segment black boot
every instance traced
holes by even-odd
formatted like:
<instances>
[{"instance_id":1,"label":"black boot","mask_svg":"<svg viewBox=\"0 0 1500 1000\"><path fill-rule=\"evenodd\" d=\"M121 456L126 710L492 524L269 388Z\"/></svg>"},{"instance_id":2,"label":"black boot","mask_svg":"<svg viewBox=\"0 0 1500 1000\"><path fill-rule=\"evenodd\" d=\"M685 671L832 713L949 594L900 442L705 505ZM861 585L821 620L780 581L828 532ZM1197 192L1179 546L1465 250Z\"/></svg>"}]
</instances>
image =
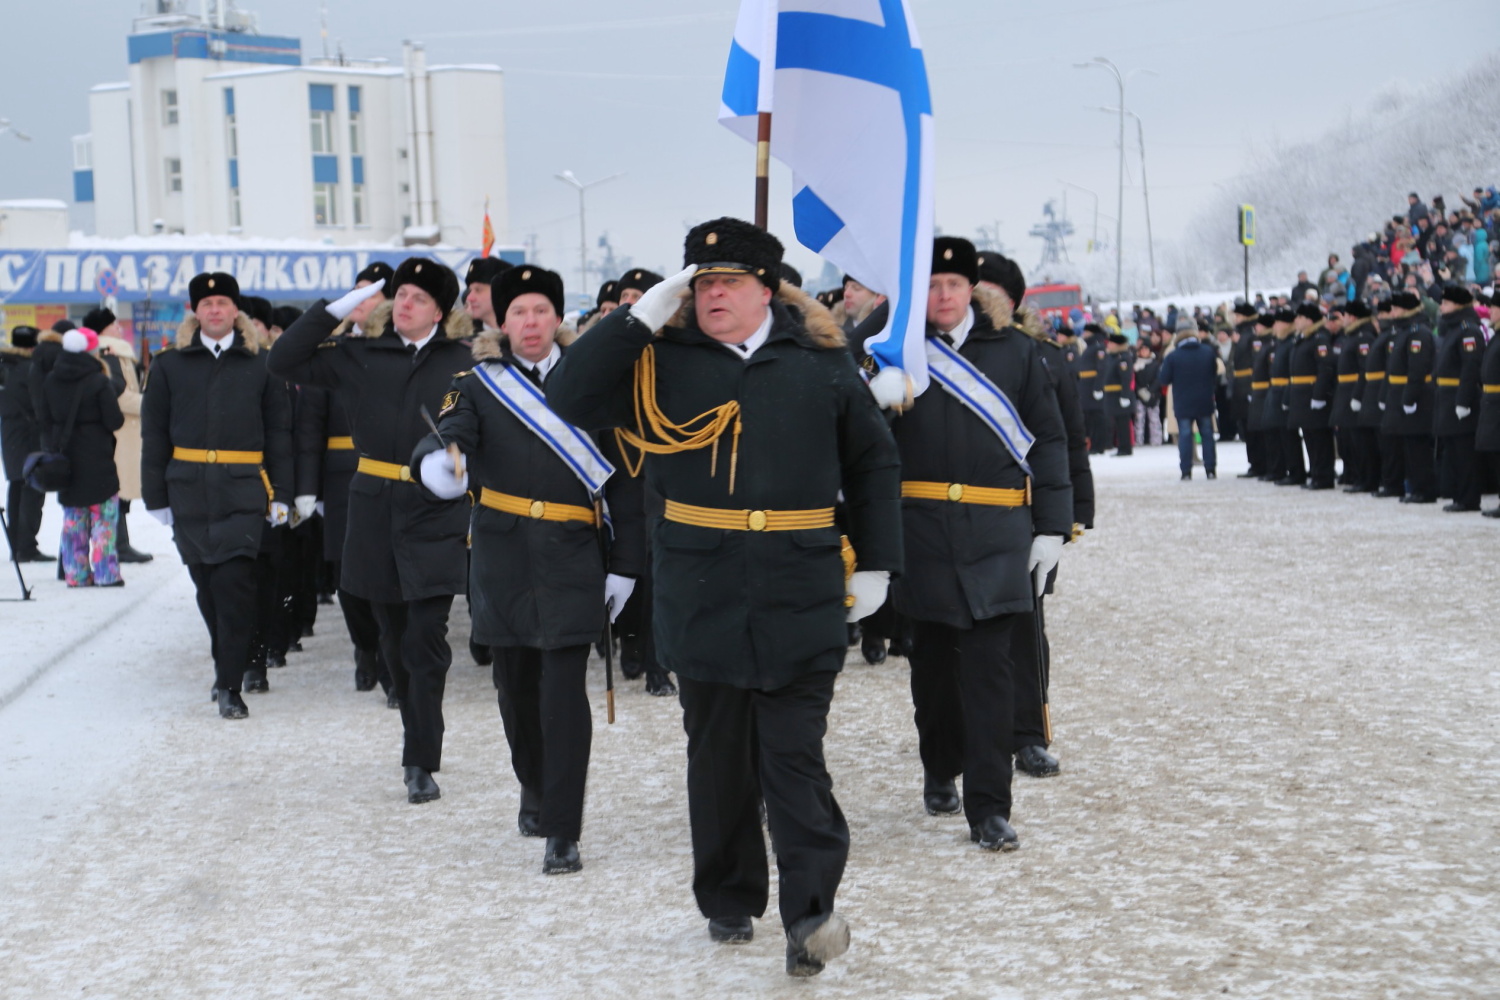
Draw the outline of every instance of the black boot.
<instances>
[{"instance_id":1,"label":"black boot","mask_svg":"<svg viewBox=\"0 0 1500 1000\"><path fill-rule=\"evenodd\" d=\"M867 631L863 636L861 642L861 652L866 662L871 665L877 665L883 663L887 657L886 638Z\"/></svg>"},{"instance_id":2,"label":"black boot","mask_svg":"<svg viewBox=\"0 0 1500 1000\"><path fill-rule=\"evenodd\" d=\"M971 828L971 841L977 842L982 849L990 851L1014 851L1020 848L1018 835L1005 818L996 815L987 817Z\"/></svg>"},{"instance_id":3,"label":"black boot","mask_svg":"<svg viewBox=\"0 0 1500 1000\"><path fill-rule=\"evenodd\" d=\"M923 801L929 816L958 814L962 806L954 779L941 780L928 773L924 777Z\"/></svg>"},{"instance_id":4,"label":"black boot","mask_svg":"<svg viewBox=\"0 0 1500 1000\"><path fill-rule=\"evenodd\" d=\"M708 923L709 936L714 942L732 944L747 943L753 939L753 922L750 916L711 917Z\"/></svg>"},{"instance_id":5,"label":"black boot","mask_svg":"<svg viewBox=\"0 0 1500 1000\"><path fill-rule=\"evenodd\" d=\"M559 837L548 837L546 842L543 865L543 874L550 875L577 872L583 868L579 854L577 841Z\"/></svg>"},{"instance_id":6,"label":"black boot","mask_svg":"<svg viewBox=\"0 0 1500 1000\"><path fill-rule=\"evenodd\" d=\"M404 768L404 778L408 793L408 802L412 804L420 804L440 798L440 789L428 771L422 767L408 766Z\"/></svg>"},{"instance_id":7,"label":"black boot","mask_svg":"<svg viewBox=\"0 0 1500 1000\"><path fill-rule=\"evenodd\" d=\"M490 666L493 662L493 652L489 647L479 644L472 638L469 641L469 649L474 663L479 666Z\"/></svg>"},{"instance_id":8,"label":"black boot","mask_svg":"<svg viewBox=\"0 0 1500 1000\"><path fill-rule=\"evenodd\" d=\"M154 556L135 549L130 545L127 515L130 507L130 501L122 501L117 522L117 558L120 563L147 563L153 560Z\"/></svg>"},{"instance_id":9,"label":"black boot","mask_svg":"<svg viewBox=\"0 0 1500 1000\"><path fill-rule=\"evenodd\" d=\"M373 690L377 684L378 666L377 651L356 649L354 653L355 663L355 691L364 692Z\"/></svg>"},{"instance_id":10,"label":"black boot","mask_svg":"<svg viewBox=\"0 0 1500 1000\"><path fill-rule=\"evenodd\" d=\"M1043 747L1039 745L1021 747L1015 754L1015 763L1018 770L1034 777L1050 777L1060 773L1060 762Z\"/></svg>"},{"instance_id":11,"label":"black boot","mask_svg":"<svg viewBox=\"0 0 1500 1000\"><path fill-rule=\"evenodd\" d=\"M542 799L540 793L523 786L521 791L520 806L518 814L518 827L521 834L528 837L535 837L540 836L540 812L542 804Z\"/></svg>"},{"instance_id":12,"label":"black boot","mask_svg":"<svg viewBox=\"0 0 1500 1000\"><path fill-rule=\"evenodd\" d=\"M665 697L677 694L677 689L668 672L657 668L646 670L646 692L650 695L658 697Z\"/></svg>"},{"instance_id":13,"label":"black boot","mask_svg":"<svg viewBox=\"0 0 1500 1000\"><path fill-rule=\"evenodd\" d=\"M261 671L247 670L243 677L242 690L247 693L268 693L270 689L265 673Z\"/></svg>"},{"instance_id":14,"label":"black boot","mask_svg":"<svg viewBox=\"0 0 1500 1000\"><path fill-rule=\"evenodd\" d=\"M836 913L831 912L803 918L787 929L786 971L789 975L800 978L815 976L823 970L827 962L844 954L848 949L850 938L848 924Z\"/></svg>"},{"instance_id":15,"label":"black boot","mask_svg":"<svg viewBox=\"0 0 1500 1000\"><path fill-rule=\"evenodd\" d=\"M225 689L219 689L217 695L218 710L222 719L243 719L248 717L248 709L241 697L239 692Z\"/></svg>"}]
</instances>

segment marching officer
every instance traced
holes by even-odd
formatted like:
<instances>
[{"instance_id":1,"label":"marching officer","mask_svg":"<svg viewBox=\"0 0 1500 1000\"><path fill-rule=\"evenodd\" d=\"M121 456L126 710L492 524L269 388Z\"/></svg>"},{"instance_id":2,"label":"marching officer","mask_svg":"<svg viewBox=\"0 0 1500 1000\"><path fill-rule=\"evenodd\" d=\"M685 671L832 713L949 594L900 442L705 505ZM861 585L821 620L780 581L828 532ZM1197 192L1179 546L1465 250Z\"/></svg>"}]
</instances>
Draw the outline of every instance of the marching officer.
<instances>
[{"instance_id":1,"label":"marching officer","mask_svg":"<svg viewBox=\"0 0 1500 1000\"><path fill-rule=\"evenodd\" d=\"M664 498L664 513L652 520L657 656L678 678L688 740L688 793L694 857L694 892L714 941L748 941L768 899L766 855L758 813L762 799L776 851L788 974L812 976L848 948L849 927L833 907L848 852L848 827L834 797L821 746L835 683L847 650L846 621L862 619L882 603L890 574L901 570L899 458L885 420L850 359L842 331L812 298L780 281L781 245L773 236L740 220L724 218L698 225L686 237L684 270L613 313L572 347L548 382L549 403L562 418L582 428L618 427L628 455L642 452L648 487ZM833 512L843 492L856 570L848 580Z\"/></svg>"},{"instance_id":2,"label":"marching officer","mask_svg":"<svg viewBox=\"0 0 1500 1000\"><path fill-rule=\"evenodd\" d=\"M1373 343L1364 368L1365 396L1361 412L1363 423L1376 433L1380 472L1377 486L1372 495L1377 498L1401 498L1405 492L1405 462L1402 442L1399 436L1387 428L1386 414L1390 404L1387 376L1391 363L1391 348L1398 331L1397 309L1393 296L1379 299L1376 308L1380 332Z\"/></svg>"},{"instance_id":3,"label":"marching officer","mask_svg":"<svg viewBox=\"0 0 1500 1000\"><path fill-rule=\"evenodd\" d=\"M1113 431L1117 457L1133 455L1132 436L1132 416L1134 411L1133 368L1128 339L1122 333L1109 333L1104 355L1100 360L1100 381L1103 403L1109 425Z\"/></svg>"},{"instance_id":4,"label":"marching officer","mask_svg":"<svg viewBox=\"0 0 1500 1000\"><path fill-rule=\"evenodd\" d=\"M1335 458L1330 406L1337 388L1337 358L1333 355L1331 338L1319 306L1309 303L1298 308L1294 326L1297 336L1290 349L1288 400L1288 428L1294 436L1299 430L1307 447L1308 475L1303 487L1312 490L1327 490L1335 487Z\"/></svg>"},{"instance_id":5,"label":"marching officer","mask_svg":"<svg viewBox=\"0 0 1500 1000\"><path fill-rule=\"evenodd\" d=\"M1444 288L1440 303L1439 337L1434 365L1435 401L1434 431L1441 445L1441 495L1451 497L1452 502L1443 507L1446 512L1471 512L1480 510L1481 476L1476 461L1475 444L1481 388L1480 371L1485 342L1474 305L1474 296L1467 286L1455 284Z\"/></svg>"},{"instance_id":6,"label":"marching officer","mask_svg":"<svg viewBox=\"0 0 1500 1000\"><path fill-rule=\"evenodd\" d=\"M1230 387L1231 407L1235 423L1245 441L1249 466L1246 473L1241 474L1240 478L1252 478L1260 475L1263 470L1263 439L1259 431L1251 429L1250 413L1258 313L1252 303L1240 302L1233 307L1234 325L1234 341L1230 356L1231 370Z\"/></svg>"},{"instance_id":7,"label":"marching officer","mask_svg":"<svg viewBox=\"0 0 1500 1000\"><path fill-rule=\"evenodd\" d=\"M472 520L471 597L475 641L494 649L494 671L501 714L523 800L518 823L524 835L545 837L544 874L581 871L579 852L592 723L585 683L589 648L606 627L606 610L618 615L641 572L644 552L640 482L619 470L595 440L558 418L546 405L542 387L565 353L557 338L563 307L563 279L554 272L525 264L501 274L491 290L500 329L474 339L474 370L457 376L445 400L437 431L419 443L411 461L429 490L441 499L455 499L472 489L478 499ZM605 543L600 497L607 500L614 543Z\"/></svg>"},{"instance_id":8,"label":"marching officer","mask_svg":"<svg viewBox=\"0 0 1500 1000\"><path fill-rule=\"evenodd\" d=\"M1433 361L1433 339L1417 293L1403 290L1391 296L1396 309L1397 331L1390 345L1387 374L1388 390L1384 427L1401 438L1408 488L1400 502L1416 504L1436 503L1438 490L1433 441L1435 393L1431 380Z\"/></svg>"},{"instance_id":9,"label":"marching officer","mask_svg":"<svg viewBox=\"0 0 1500 1000\"><path fill-rule=\"evenodd\" d=\"M1342 308L1343 328L1333 347L1337 357L1336 388L1331 421L1336 430L1338 447L1343 457L1343 493L1369 493L1372 466L1379 466L1375 440L1361 425L1364 389L1363 367L1375 337L1370 308L1363 300L1355 299Z\"/></svg>"},{"instance_id":10,"label":"marching officer","mask_svg":"<svg viewBox=\"0 0 1500 1000\"><path fill-rule=\"evenodd\" d=\"M473 325L465 314L455 310L459 289L451 270L431 259L414 257L403 260L392 276L390 311L379 330L367 325L364 336L329 339L336 327L366 300L382 292L382 281L354 290L332 303L322 301L308 310L280 338L270 354L271 371L281 379L333 389L347 407L358 460L349 495L347 539L343 550L341 587L370 602L379 628L381 649L400 708L405 735L403 765L409 803L418 804L441 797L432 775L440 769L443 732L442 698L452 654L445 635L453 597L465 591L469 505L464 499L435 503L423 495L407 463L418 441L427 433L421 410L437 412L454 374L468 367L470 348L462 341Z\"/></svg>"},{"instance_id":11,"label":"marching officer","mask_svg":"<svg viewBox=\"0 0 1500 1000\"><path fill-rule=\"evenodd\" d=\"M473 333L478 334L498 328L500 322L493 304L493 285L504 272L513 266L501 258L481 257L471 261L465 273L465 286L463 301L467 312L473 322Z\"/></svg>"},{"instance_id":12,"label":"marching officer","mask_svg":"<svg viewBox=\"0 0 1500 1000\"><path fill-rule=\"evenodd\" d=\"M257 622L257 560L267 528L287 524L295 484L290 406L284 382L270 374L252 323L240 309L241 296L235 277L222 272L199 273L189 283L190 312L178 329L175 348L157 354L150 369L142 404L142 495L149 514L173 529L175 543L196 587L198 605L209 631L215 667L214 699L222 719L244 719L249 713L240 694L247 681L259 688L265 674L247 676Z\"/></svg>"}]
</instances>

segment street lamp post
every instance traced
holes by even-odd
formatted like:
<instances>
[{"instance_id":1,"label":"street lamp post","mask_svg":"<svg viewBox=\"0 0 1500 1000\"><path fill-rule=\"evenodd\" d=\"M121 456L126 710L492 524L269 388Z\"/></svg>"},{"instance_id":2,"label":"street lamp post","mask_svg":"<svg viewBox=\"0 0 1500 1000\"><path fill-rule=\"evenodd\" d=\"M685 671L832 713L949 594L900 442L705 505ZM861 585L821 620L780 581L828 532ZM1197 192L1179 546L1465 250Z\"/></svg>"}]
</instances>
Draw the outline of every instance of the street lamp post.
<instances>
[{"instance_id":1,"label":"street lamp post","mask_svg":"<svg viewBox=\"0 0 1500 1000\"><path fill-rule=\"evenodd\" d=\"M1087 68L1098 67L1108 70L1116 80L1119 91L1119 139L1117 217L1117 243L1116 250L1117 260L1116 307L1120 308L1122 296L1123 244L1123 198L1125 154L1125 86L1130 76L1143 71L1137 70L1125 75L1111 60L1098 55L1088 62L1074 64L1074 68Z\"/></svg>"},{"instance_id":2,"label":"street lamp post","mask_svg":"<svg viewBox=\"0 0 1500 1000\"><path fill-rule=\"evenodd\" d=\"M1099 199L1097 192L1072 182L1058 178L1058 182L1064 185L1090 194L1094 201L1093 230L1090 252L1098 245Z\"/></svg>"},{"instance_id":3,"label":"street lamp post","mask_svg":"<svg viewBox=\"0 0 1500 1000\"><path fill-rule=\"evenodd\" d=\"M1139 114L1126 109L1125 113L1135 120L1138 128L1138 141L1141 163L1143 191L1151 274L1151 293L1155 295L1157 288L1156 274L1154 264L1154 243L1149 202L1149 187L1147 179L1144 146L1143 124ZM1116 113L1117 109L1102 107L1098 110L1108 113Z\"/></svg>"},{"instance_id":4,"label":"street lamp post","mask_svg":"<svg viewBox=\"0 0 1500 1000\"><path fill-rule=\"evenodd\" d=\"M586 226L585 209L585 193L587 189L617 178L623 176L624 172L619 173L587 183L581 182L570 169L554 176L577 189L579 200L580 232L580 289L586 299L588 295Z\"/></svg>"}]
</instances>

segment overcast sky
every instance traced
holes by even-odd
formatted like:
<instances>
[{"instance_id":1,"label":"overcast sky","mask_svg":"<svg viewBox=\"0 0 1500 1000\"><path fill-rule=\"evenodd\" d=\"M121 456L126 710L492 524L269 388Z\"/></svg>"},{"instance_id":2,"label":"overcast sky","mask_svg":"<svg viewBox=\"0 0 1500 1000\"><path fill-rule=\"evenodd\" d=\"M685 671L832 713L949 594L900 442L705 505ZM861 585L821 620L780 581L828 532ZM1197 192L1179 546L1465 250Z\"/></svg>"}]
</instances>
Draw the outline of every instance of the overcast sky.
<instances>
[{"instance_id":1,"label":"overcast sky","mask_svg":"<svg viewBox=\"0 0 1500 1000\"><path fill-rule=\"evenodd\" d=\"M1144 119L1153 219L1158 241L1180 235L1215 184L1232 183L1248 150L1260 145L1312 138L1388 86L1418 87L1458 74L1500 40L1498 0L1262 0L1255 4L1197 0L912 0L931 78L937 133L937 221L944 232L973 237L977 226L1000 221L1000 237L1025 267L1036 263L1041 243L1026 236L1048 198L1062 198L1065 181L1100 193L1101 229L1112 225L1116 199L1116 119L1093 109L1117 103L1116 83L1105 70L1071 68L1075 62L1106 55L1126 70L1150 69L1129 83L1127 105ZM753 150L714 121L737 0L657 0L637 6L606 0L568 0L544 5L503 0L327 0L330 34L351 57L399 57L403 38L425 42L430 63L489 62L505 69L511 225L505 243L536 236L541 261L577 277L577 195L553 175L569 168L585 181L625 171L589 194L589 242L607 230L617 251L648 267L676 267L685 226L721 214L750 215L753 204ZM86 91L95 84L126 79L126 41L139 0L78 0L24 5L5 0L5 54L0 63L0 113L35 138L28 144L0 135L0 198L70 196L71 136L88 130ZM321 53L317 0L243 0L266 34L299 36L306 57ZM1133 124L1128 141L1131 184L1126 193L1126 246L1144 231ZM772 227L791 246L789 173L774 176ZM1093 229L1093 198L1071 187L1067 202L1082 241ZM486 128L502 109L472 107L472 128ZM806 271L820 266L808 251L794 247L788 258Z\"/></svg>"}]
</instances>

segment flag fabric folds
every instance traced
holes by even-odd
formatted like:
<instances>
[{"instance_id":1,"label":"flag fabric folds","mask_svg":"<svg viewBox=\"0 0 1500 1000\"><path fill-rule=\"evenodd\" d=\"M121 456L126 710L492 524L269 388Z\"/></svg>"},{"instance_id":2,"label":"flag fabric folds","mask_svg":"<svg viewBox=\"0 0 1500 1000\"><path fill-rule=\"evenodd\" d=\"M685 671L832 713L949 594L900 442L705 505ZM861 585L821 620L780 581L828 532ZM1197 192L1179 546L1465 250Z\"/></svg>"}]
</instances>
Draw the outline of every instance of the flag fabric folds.
<instances>
[{"instance_id":1,"label":"flag fabric folds","mask_svg":"<svg viewBox=\"0 0 1500 1000\"><path fill-rule=\"evenodd\" d=\"M482 236L481 257L488 258L495 243L495 235L489 212L489 199L486 197L482 228Z\"/></svg>"},{"instance_id":2,"label":"flag fabric folds","mask_svg":"<svg viewBox=\"0 0 1500 1000\"><path fill-rule=\"evenodd\" d=\"M918 395L928 386L925 344L925 298L930 271L933 230L933 121L925 62L907 0L742 0L722 91L719 122L754 143L759 112L772 112L771 154L793 170L793 223L798 241L868 287L887 296L890 306L888 327L865 344L880 367L901 369Z\"/></svg>"}]
</instances>

